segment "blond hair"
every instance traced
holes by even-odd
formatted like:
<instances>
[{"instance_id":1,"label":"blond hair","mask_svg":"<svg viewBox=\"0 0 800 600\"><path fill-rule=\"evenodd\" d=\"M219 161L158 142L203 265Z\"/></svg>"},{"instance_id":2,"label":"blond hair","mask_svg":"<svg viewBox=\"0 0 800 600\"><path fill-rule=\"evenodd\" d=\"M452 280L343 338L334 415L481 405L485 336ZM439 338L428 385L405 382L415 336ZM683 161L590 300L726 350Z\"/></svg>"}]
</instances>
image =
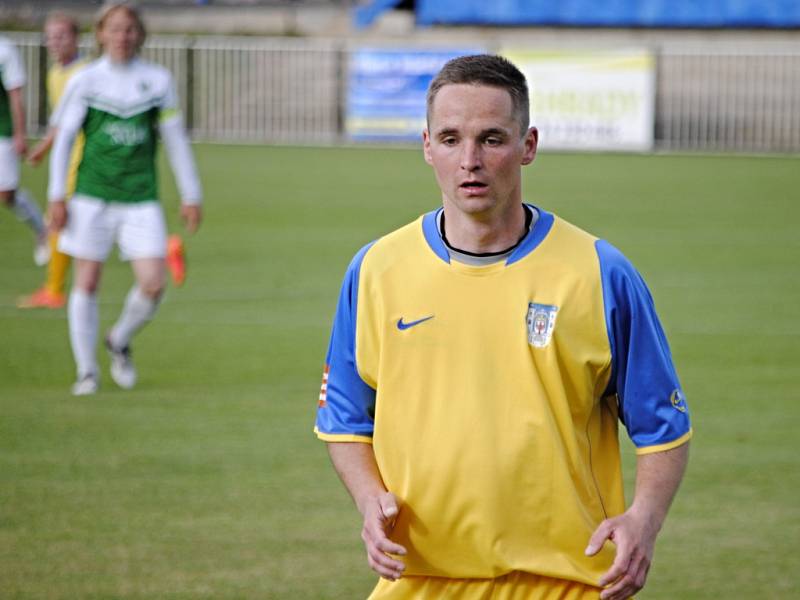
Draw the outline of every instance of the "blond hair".
<instances>
[{"instance_id":1,"label":"blond hair","mask_svg":"<svg viewBox=\"0 0 800 600\"><path fill-rule=\"evenodd\" d=\"M102 6L97 15L95 21L95 34L98 45L102 51L102 44L99 36L111 14L119 10L125 11L129 17L135 21L139 34L139 42L136 49L138 53L144 43L146 36L146 29L139 10L134 3L128 0L116 0L107 2Z\"/></svg>"},{"instance_id":2,"label":"blond hair","mask_svg":"<svg viewBox=\"0 0 800 600\"><path fill-rule=\"evenodd\" d=\"M61 11L52 11L47 14L45 21L45 28L48 24L60 22L67 24L74 36L77 37L80 31L80 26L78 20L73 16Z\"/></svg>"}]
</instances>

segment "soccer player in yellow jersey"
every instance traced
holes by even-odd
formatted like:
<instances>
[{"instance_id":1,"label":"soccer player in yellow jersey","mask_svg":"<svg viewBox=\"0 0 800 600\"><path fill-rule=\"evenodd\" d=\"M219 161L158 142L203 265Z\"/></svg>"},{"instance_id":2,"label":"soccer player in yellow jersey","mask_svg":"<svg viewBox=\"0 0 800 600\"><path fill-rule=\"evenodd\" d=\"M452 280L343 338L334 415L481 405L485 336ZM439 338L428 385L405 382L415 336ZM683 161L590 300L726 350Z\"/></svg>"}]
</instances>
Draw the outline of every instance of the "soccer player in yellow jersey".
<instances>
[{"instance_id":1,"label":"soccer player in yellow jersey","mask_svg":"<svg viewBox=\"0 0 800 600\"><path fill-rule=\"evenodd\" d=\"M366 246L355 256L344 278L328 350L315 430L326 443L335 468L363 516L362 534L371 568L381 576L371 599L626 600L644 587L656 540L687 463L691 429L685 400L650 293L637 271L618 250L541 208L523 202L521 168L535 159L539 132L529 125L528 89L523 75L503 57L481 55L454 59L446 64L428 89L428 125L423 134L425 160L434 168L443 206ZM637 450L636 494L628 507L624 502L617 423L622 422Z\"/></svg>"},{"instance_id":2,"label":"soccer player in yellow jersey","mask_svg":"<svg viewBox=\"0 0 800 600\"><path fill-rule=\"evenodd\" d=\"M79 57L78 48L79 24L74 18L64 13L56 12L47 16L44 28L45 42L53 63L47 74L47 95L52 110L56 107L69 79L87 63ZM45 285L28 296L19 299L18 304L19 308L62 308L66 302L65 287L66 274L69 267L70 257L60 252L57 246L58 234L54 232L50 234L51 259L48 266ZM83 135L79 134L71 154L68 179L68 195L74 193L77 170L83 152ZM28 155L28 162L35 166L39 164L52 145L56 130L51 126L45 137Z\"/></svg>"}]
</instances>

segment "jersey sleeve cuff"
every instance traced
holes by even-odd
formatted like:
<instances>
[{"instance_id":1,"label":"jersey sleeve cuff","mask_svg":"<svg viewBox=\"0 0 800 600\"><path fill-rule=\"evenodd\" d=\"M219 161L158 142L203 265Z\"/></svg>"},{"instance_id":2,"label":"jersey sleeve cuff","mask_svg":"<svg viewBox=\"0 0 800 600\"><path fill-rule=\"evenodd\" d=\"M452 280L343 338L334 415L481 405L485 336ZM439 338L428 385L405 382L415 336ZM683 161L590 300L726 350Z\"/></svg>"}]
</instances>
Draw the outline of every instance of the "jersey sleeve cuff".
<instances>
[{"instance_id":1,"label":"jersey sleeve cuff","mask_svg":"<svg viewBox=\"0 0 800 600\"><path fill-rule=\"evenodd\" d=\"M328 442L359 442L372 444L372 437L370 436L355 434L334 434L321 432L316 426L313 431L320 440Z\"/></svg>"},{"instance_id":2,"label":"jersey sleeve cuff","mask_svg":"<svg viewBox=\"0 0 800 600\"><path fill-rule=\"evenodd\" d=\"M691 428L687 433L672 441L667 443L649 446L640 447L636 448L636 455L642 455L666 451L673 449L682 445L690 440L693 434L693 430Z\"/></svg>"},{"instance_id":3,"label":"jersey sleeve cuff","mask_svg":"<svg viewBox=\"0 0 800 600\"><path fill-rule=\"evenodd\" d=\"M168 109L162 109L159 115L159 119L161 123L164 123L181 116L181 111L177 108L170 108Z\"/></svg>"}]
</instances>

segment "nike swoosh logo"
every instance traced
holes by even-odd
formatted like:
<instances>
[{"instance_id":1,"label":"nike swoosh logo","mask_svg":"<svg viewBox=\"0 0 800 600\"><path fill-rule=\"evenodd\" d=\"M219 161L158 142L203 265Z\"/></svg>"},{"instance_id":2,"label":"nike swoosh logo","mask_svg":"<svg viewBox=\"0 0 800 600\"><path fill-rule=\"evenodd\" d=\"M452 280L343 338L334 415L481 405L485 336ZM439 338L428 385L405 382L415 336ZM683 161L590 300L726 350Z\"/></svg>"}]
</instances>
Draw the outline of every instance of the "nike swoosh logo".
<instances>
[{"instance_id":1,"label":"nike swoosh logo","mask_svg":"<svg viewBox=\"0 0 800 600\"><path fill-rule=\"evenodd\" d=\"M435 317L432 315L427 317L413 321L408 322L404 322L402 316L397 322L397 328L400 330L405 330L415 326L431 319Z\"/></svg>"}]
</instances>

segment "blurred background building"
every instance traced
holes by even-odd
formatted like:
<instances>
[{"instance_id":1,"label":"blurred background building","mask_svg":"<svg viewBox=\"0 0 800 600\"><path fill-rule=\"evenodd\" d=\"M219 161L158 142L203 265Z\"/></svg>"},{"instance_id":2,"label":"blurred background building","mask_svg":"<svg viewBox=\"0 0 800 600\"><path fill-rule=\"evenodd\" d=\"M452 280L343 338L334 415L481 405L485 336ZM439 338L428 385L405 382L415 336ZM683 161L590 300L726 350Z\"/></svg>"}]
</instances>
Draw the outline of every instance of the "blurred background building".
<instances>
[{"instance_id":1,"label":"blurred background building","mask_svg":"<svg viewBox=\"0 0 800 600\"><path fill-rule=\"evenodd\" d=\"M416 143L424 123L424 92L431 77L447 59L460 54L489 51L509 56L527 74L532 92L532 120L540 128L543 148L559 150L800 152L800 0L636 0L551 2L459 0L156 0L139 2L151 32L144 55L171 68L177 79L188 125L195 139L238 142L325 144L369 142ZM88 28L100 3L89 0L4 0L0 2L0 27L21 47L29 73L27 92L30 131L42 131L48 114L42 87L47 60L39 32L47 11L58 8L76 14ZM87 33L82 44L84 52L92 52L94 39Z\"/></svg>"}]
</instances>

